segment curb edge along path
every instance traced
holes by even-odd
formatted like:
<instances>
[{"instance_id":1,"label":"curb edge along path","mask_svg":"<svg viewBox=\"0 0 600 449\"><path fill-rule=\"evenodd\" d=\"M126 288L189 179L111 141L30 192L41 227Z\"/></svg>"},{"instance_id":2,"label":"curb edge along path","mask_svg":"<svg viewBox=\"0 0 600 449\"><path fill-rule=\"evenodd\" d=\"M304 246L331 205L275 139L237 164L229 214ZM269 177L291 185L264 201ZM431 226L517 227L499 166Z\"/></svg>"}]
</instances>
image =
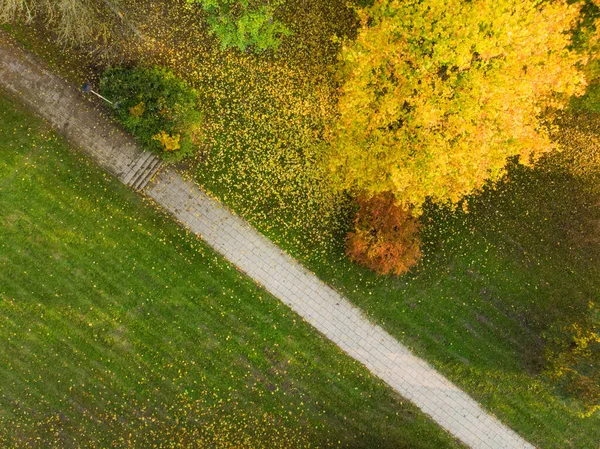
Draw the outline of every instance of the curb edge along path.
<instances>
[{"instance_id":1,"label":"curb edge along path","mask_svg":"<svg viewBox=\"0 0 600 449\"><path fill-rule=\"evenodd\" d=\"M144 192L227 259L283 302L344 351L414 404L454 436L473 449L535 449L532 445L485 411L472 399L377 325L371 324L361 311L259 233L243 220L230 212L191 182L184 179L171 169L162 169L146 187L149 179L159 168L150 155L137 148L133 141L114 126L74 88L46 70L36 59L19 49L6 34L0 31L0 86L17 97L57 128L74 144L124 183Z\"/></svg>"}]
</instances>

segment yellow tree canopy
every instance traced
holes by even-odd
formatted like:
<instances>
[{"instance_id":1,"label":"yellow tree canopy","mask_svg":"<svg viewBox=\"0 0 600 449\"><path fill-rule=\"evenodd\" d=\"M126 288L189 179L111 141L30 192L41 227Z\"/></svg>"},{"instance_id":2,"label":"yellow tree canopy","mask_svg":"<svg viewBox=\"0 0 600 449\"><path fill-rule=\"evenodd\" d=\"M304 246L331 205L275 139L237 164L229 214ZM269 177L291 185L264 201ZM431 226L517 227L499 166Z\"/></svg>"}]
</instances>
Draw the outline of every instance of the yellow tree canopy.
<instances>
[{"instance_id":1,"label":"yellow tree canopy","mask_svg":"<svg viewBox=\"0 0 600 449\"><path fill-rule=\"evenodd\" d=\"M341 56L344 79L339 102L339 120L332 135L331 162L336 181L341 188L359 190L371 195L390 190L401 203L419 208L427 197L443 202L453 202L481 187L487 179L497 180L502 174L508 157L518 155L526 163L553 147L539 120L540 114L547 108L562 108L570 96L583 94L586 82L580 66L586 62L583 56L570 50L570 31L578 22L579 8L564 1L543 2L528 0L376 0L372 7L359 11L362 25L356 40L343 48Z\"/></svg>"}]
</instances>

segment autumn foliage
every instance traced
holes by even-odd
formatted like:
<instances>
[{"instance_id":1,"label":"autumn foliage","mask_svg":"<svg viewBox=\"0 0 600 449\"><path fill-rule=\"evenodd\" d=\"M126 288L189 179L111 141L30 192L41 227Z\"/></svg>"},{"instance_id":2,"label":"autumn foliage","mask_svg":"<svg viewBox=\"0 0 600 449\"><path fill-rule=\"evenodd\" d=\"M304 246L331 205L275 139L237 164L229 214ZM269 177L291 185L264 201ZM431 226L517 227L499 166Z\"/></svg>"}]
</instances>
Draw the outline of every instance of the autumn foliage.
<instances>
[{"instance_id":1,"label":"autumn foliage","mask_svg":"<svg viewBox=\"0 0 600 449\"><path fill-rule=\"evenodd\" d=\"M587 56L571 49L571 31L579 21L579 6L562 1L542 2L531 0L428 0L418 1L376 0L372 6L359 11L362 24L357 39L344 47L341 54L343 82L339 104L339 120L332 133L331 165L337 183L341 188L367 192L370 196L389 191L402 203L413 206L416 214L427 197L440 202L458 202L460 198L481 188L488 179L497 180L503 175L508 156L518 156L525 163L552 149L552 144L539 119L545 110L565 107L570 96L583 94L587 82L581 68L587 61Z\"/></svg>"},{"instance_id":2,"label":"autumn foliage","mask_svg":"<svg viewBox=\"0 0 600 449\"><path fill-rule=\"evenodd\" d=\"M381 274L391 273L401 275L417 264L421 256L418 234L418 224L409 210L397 204L392 194L384 193L371 198L364 196L358 198L359 209L354 222L355 230L348 234L346 242L346 252L350 259Z\"/></svg>"}]
</instances>

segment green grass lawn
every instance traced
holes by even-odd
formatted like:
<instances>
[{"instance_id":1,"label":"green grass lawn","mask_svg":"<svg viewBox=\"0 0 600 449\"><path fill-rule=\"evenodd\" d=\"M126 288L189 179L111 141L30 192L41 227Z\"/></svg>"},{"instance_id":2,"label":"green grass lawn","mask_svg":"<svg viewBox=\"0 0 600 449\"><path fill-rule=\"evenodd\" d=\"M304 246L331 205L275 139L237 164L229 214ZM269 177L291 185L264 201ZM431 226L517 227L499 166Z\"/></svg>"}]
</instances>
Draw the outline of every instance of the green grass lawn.
<instances>
[{"instance_id":1,"label":"green grass lawn","mask_svg":"<svg viewBox=\"0 0 600 449\"><path fill-rule=\"evenodd\" d=\"M331 70L338 47L330 36L352 35L353 20L341 0L288 0L283 12L296 33L275 55L256 56L215 50L213 39L204 34L202 17L154 2L147 9L133 8L144 31L162 45L132 58L136 63L168 65L200 90L206 109L208 141L192 174L206 188L346 296L391 333L412 348L526 438L542 449L597 449L600 438L600 416L580 418L581 404L561 395L543 375L544 334L568 320L578 318L588 301L600 298L600 249L586 237L585 217L598 218L598 211L578 181L566 175L519 168L511 169L509 181L470 200L470 215L431 208L424 216L424 261L416 271L402 278L377 276L348 262L343 253L343 237L350 224L351 211L346 198L330 194L319 158L323 155L323 131L335 111L335 78ZM40 42L21 30L20 37L49 62L53 60ZM131 6L147 0L125 0Z\"/></svg>"},{"instance_id":2,"label":"green grass lawn","mask_svg":"<svg viewBox=\"0 0 600 449\"><path fill-rule=\"evenodd\" d=\"M292 220L287 220L276 201L266 206L254 196L263 187L259 183L241 188L239 178L248 179L243 173L227 172L228 184L221 183L219 174L229 169L226 158L215 158L214 165L198 170L197 178L202 185L245 217L257 228L359 306L374 320L468 392L494 414L540 448L551 449L596 449L600 440L600 413L586 418L580 416L581 404L560 394L552 383L542 375L545 334L583 314L589 301L596 301L600 296L600 250L597 243L588 242L586 219L599 218L598 208L579 181L567 175L516 167L510 170L510 181L470 199L470 214L430 208L423 218L424 261L414 272L402 277L378 276L349 262L343 252L343 232L331 233L328 239L311 238L322 233L323 222L316 216L307 216L301 208ZM339 214L340 230L348 215ZM219 149L226 154L227 148L224 143Z\"/></svg>"},{"instance_id":3,"label":"green grass lawn","mask_svg":"<svg viewBox=\"0 0 600 449\"><path fill-rule=\"evenodd\" d=\"M585 218L599 217L598 210L578 181L568 176L516 167L511 170L509 182L470 200L470 214L431 208L423 218L424 260L417 270L403 277L378 276L349 262L343 254L343 235L339 233L327 242L316 244L319 240L310 238L311 232L321 233L319 220L303 229L290 228L288 221L277 219L278 209L257 209L252 188L236 189L235 174L227 174L234 182L224 185L201 169L197 175L201 184L246 217L258 228L326 281L343 293L377 322L476 398L488 409L540 448L596 449L600 440L600 416L580 417L581 405L576 401L563 397L542 374L545 332L553 332L553 325L565 324L580 317L589 302L600 297L600 253L597 243L588 243ZM296 222L310 223L310 217L296 217ZM215 170L225 170L228 166L222 165Z\"/></svg>"},{"instance_id":4,"label":"green grass lawn","mask_svg":"<svg viewBox=\"0 0 600 449\"><path fill-rule=\"evenodd\" d=\"M295 447L400 448L452 448L460 446L427 418L322 337L279 302L241 274L202 243L71 149L39 120L14 106L13 101L0 95L0 372L0 447L206 447L291 448Z\"/></svg>"}]
</instances>

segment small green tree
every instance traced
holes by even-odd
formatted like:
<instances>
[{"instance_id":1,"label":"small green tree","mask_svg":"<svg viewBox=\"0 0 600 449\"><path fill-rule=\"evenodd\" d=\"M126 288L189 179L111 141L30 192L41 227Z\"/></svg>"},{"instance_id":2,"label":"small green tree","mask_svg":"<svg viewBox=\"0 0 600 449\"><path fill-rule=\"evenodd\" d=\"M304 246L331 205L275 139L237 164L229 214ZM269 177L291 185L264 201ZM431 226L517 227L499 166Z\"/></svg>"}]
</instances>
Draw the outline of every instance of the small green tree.
<instances>
[{"instance_id":1,"label":"small green tree","mask_svg":"<svg viewBox=\"0 0 600 449\"><path fill-rule=\"evenodd\" d=\"M276 7L280 5L283 0L276 0L266 3L262 1L240 0L186 0L191 4L199 4L209 14L208 21L212 32L220 41L223 48L236 47L242 52L251 46L257 53L269 49L277 49L281 42L282 37L291 34L290 30L282 23L273 18Z\"/></svg>"}]
</instances>

